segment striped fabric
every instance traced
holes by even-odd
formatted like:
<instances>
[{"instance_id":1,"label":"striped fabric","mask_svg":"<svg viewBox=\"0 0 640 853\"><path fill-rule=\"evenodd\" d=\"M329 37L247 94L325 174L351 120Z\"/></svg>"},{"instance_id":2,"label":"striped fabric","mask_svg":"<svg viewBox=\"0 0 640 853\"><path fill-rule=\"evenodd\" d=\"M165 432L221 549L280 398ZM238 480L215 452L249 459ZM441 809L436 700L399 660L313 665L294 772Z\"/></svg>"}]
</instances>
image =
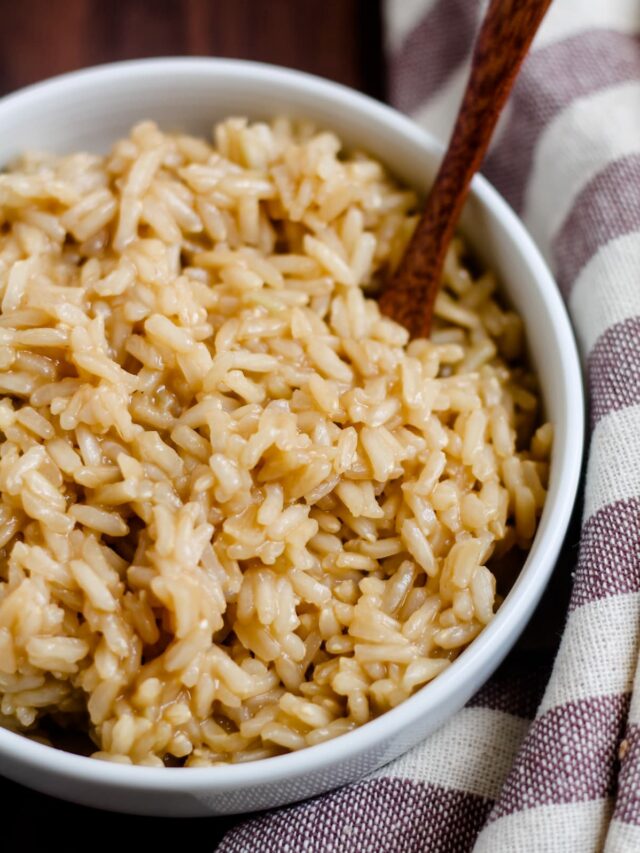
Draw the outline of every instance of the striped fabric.
<instances>
[{"instance_id":1,"label":"striped fabric","mask_svg":"<svg viewBox=\"0 0 640 853\"><path fill-rule=\"evenodd\" d=\"M537 37L498 129L483 172L521 215L553 269L572 316L588 378L591 428L582 526L569 606L558 651L520 647L501 670L457 716L419 747L362 782L310 802L249 819L228 833L220 848L221 853L295 851L350 853L404 853L408 851L498 853L535 851L629 853L640 850L640 670L637 663L640 634L640 3L636 0L555 0ZM484 5L476 0L386 0L391 101L446 140L468 72L470 50Z\"/></svg>"}]
</instances>

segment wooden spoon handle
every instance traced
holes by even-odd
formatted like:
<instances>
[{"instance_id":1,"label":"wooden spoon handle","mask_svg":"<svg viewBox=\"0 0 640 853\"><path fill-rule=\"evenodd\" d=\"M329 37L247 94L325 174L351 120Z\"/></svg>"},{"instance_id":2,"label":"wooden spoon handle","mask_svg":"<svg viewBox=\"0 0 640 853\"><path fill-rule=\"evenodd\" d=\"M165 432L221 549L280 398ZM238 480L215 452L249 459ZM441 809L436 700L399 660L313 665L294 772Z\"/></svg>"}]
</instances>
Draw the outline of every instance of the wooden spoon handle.
<instances>
[{"instance_id":1,"label":"wooden spoon handle","mask_svg":"<svg viewBox=\"0 0 640 853\"><path fill-rule=\"evenodd\" d=\"M445 256L473 176L482 162L494 128L532 39L552 0L491 0L474 49L470 76L447 150L425 204L425 208L396 273L387 284L380 300L381 311L407 327L412 336L428 336Z\"/></svg>"}]
</instances>

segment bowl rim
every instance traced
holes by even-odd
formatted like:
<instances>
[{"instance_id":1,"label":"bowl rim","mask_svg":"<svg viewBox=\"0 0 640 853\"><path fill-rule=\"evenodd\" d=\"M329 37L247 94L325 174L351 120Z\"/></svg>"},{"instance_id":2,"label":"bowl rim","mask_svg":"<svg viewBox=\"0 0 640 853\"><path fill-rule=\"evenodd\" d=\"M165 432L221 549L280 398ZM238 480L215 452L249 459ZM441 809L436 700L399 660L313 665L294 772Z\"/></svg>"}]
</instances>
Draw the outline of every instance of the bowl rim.
<instances>
[{"instance_id":1,"label":"bowl rim","mask_svg":"<svg viewBox=\"0 0 640 853\"><path fill-rule=\"evenodd\" d=\"M581 472L584 437L584 396L580 364L573 332L556 284L538 248L513 210L483 176L475 175L470 194L500 224L521 253L538 284L562 357L561 370L567 395L566 406L567 436L571 436L556 462L563 485L543 539L537 545L536 562L524 566L513 588L489 625L443 673L393 709L359 727L328 742L271 758L243 763L191 768L161 768L113 763L68 753L0 728L0 755L26 767L46 768L60 777L110 787L191 793L211 793L249 786L261 786L314 773L357 757L436 708L444 708L461 687L506 641L524 611L527 615L521 627L525 626L552 572L573 509ZM107 63L59 75L23 88L0 99L0 117L9 110L28 110L42 98L64 97L93 83L120 82L134 75L137 80L179 76L223 74L245 82L266 75L274 84L301 90L310 96L331 97L339 108L355 110L373 125L383 123L412 143L431 153L442 153L443 145L408 117L390 107L344 85L311 74L266 63L245 60L202 57L163 57Z\"/></svg>"}]
</instances>

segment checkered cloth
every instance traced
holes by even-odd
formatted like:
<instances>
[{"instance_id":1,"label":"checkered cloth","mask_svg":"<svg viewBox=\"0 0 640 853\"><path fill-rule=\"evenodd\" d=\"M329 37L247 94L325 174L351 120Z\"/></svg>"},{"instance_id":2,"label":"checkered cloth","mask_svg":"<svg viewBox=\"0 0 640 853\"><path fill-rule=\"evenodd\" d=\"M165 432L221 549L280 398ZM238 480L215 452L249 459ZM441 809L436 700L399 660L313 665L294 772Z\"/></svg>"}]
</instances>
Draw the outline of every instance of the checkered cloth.
<instances>
[{"instance_id":1,"label":"checkered cloth","mask_svg":"<svg viewBox=\"0 0 640 853\"><path fill-rule=\"evenodd\" d=\"M578 853L640 851L640 673L637 669L640 620L640 4L635 0L555 0L537 37L498 129L483 172L520 214L551 265L574 322L588 378L590 439L582 525L570 599L558 651L521 648L480 693L442 729L408 754L359 783L305 803L249 819L227 833L219 853L321 853L441 851ZM446 141L466 81L470 50L484 5L473 0L386 0L391 101Z\"/></svg>"}]
</instances>

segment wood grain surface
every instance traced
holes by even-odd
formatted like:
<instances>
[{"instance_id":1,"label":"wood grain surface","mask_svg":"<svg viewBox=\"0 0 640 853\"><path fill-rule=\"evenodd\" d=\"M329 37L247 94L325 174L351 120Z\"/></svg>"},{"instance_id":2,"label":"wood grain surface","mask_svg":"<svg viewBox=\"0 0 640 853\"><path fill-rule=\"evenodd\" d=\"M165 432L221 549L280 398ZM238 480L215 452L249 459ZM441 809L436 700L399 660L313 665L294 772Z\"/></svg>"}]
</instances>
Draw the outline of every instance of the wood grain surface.
<instances>
[{"instance_id":1,"label":"wood grain surface","mask_svg":"<svg viewBox=\"0 0 640 853\"><path fill-rule=\"evenodd\" d=\"M384 96L384 70L381 47L381 26L378 0L0 0L0 92L5 93L43 78L89 65L139 57L178 55L198 55L245 58L279 64L319 74L380 97Z\"/></svg>"},{"instance_id":2,"label":"wood grain surface","mask_svg":"<svg viewBox=\"0 0 640 853\"><path fill-rule=\"evenodd\" d=\"M379 0L0 0L0 95L56 74L99 63L141 57L171 55L197 55L235 57L276 63L328 77L383 99L385 91ZM122 853L137 849L157 852L186 850L190 853L212 853L225 830L235 819L206 819L186 821L107 814L37 794L0 777L1 853L33 853L113 850Z\"/></svg>"}]
</instances>

